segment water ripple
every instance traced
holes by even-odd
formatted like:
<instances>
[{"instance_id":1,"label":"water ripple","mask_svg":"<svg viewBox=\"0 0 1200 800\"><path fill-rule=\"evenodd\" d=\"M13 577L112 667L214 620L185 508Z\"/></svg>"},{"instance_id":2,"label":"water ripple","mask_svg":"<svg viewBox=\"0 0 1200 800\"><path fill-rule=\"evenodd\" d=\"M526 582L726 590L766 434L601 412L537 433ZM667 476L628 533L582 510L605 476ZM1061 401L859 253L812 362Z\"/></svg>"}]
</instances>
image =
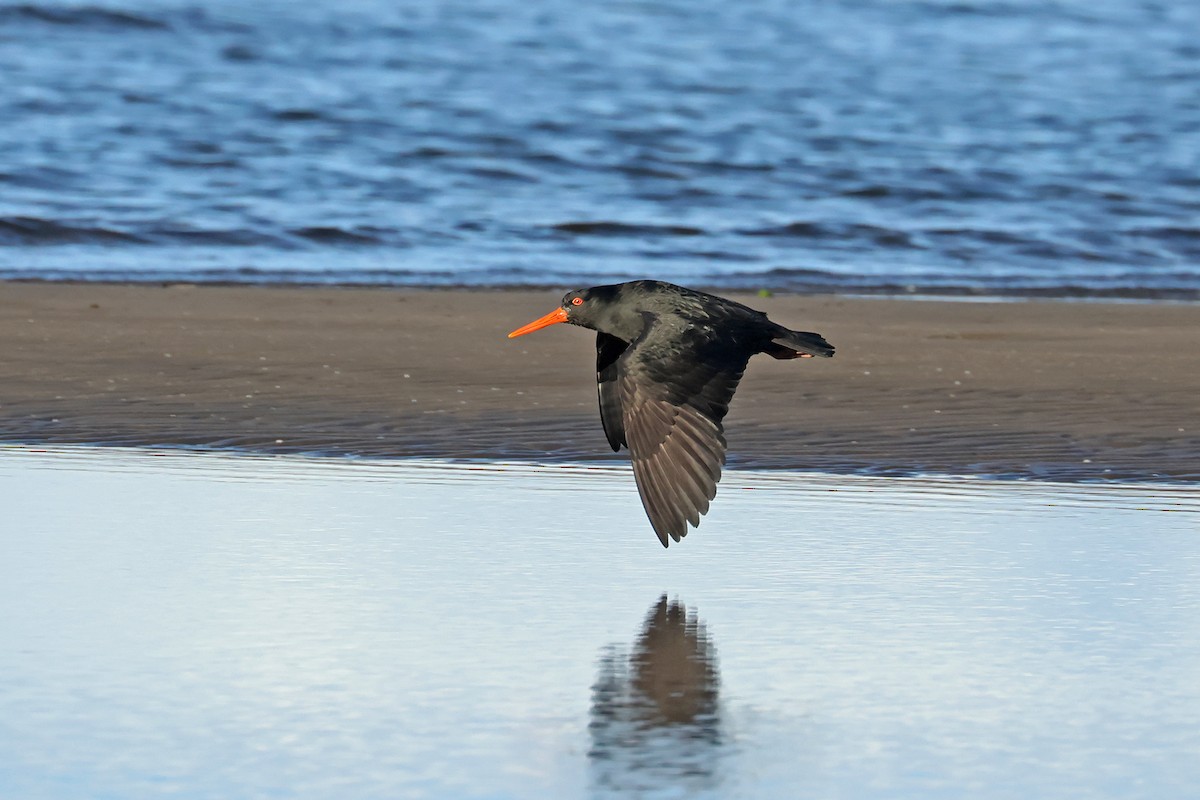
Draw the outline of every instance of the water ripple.
<instances>
[{"instance_id":1,"label":"water ripple","mask_svg":"<svg viewBox=\"0 0 1200 800\"><path fill-rule=\"evenodd\" d=\"M583 8L557 0L518 10L494 0L424 6L368 0L306 4L213 2L197 5L120 0L102 5L31 2L0 6L0 73L11 90L0 95L3 200L0 204L0 278L305 282L318 272L322 281L376 284L524 283L573 284L644 273L688 283L756 289L1200 298L1200 238L1195 223L1200 155L1200 80L1192 32L1200 28L1200 6L1135 4L1114 0L1086 3L833 2L803 9L783 4L618 4Z\"/></svg>"}]
</instances>

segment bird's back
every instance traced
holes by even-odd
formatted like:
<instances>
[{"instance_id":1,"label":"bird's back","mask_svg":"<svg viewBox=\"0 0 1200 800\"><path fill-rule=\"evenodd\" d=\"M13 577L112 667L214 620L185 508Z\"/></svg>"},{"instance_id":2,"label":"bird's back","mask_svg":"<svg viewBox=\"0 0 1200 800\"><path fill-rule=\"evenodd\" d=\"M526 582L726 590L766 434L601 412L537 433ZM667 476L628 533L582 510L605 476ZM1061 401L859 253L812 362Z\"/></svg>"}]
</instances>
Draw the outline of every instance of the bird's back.
<instances>
[{"instance_id":1,"label":"bird's back","mask_svg":"<svg viewBox=\"0 0 1200 800\"><path fill-rule=\"evenodd\" d=\"M681 335L685 333L696 342L712 341L712 346L725 351L744 351L747 357L760 351L778 358L791 358L805 356L831 357L835 350L820 334L804 331L794 331L771 321L765 313L729 299L655 280L640 280L621 285L626 293L654 312L664 326Z\"/></svg>"}]
</instances>

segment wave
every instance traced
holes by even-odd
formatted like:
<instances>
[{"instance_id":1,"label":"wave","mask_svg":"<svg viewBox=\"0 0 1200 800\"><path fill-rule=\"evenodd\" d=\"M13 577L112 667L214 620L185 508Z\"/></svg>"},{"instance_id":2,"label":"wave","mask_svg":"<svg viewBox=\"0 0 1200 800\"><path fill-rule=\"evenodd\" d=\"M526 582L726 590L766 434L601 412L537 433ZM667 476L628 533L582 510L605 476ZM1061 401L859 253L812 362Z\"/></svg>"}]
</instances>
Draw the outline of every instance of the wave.
<instances>
[{"instance_id":1,"label":"wave","mask_svg":"<svg viewBox=\"0 0 1200 800\"><path fill-rule=\"evenodd\" d=\"M699 236L704 235L708 232L698 227L682 225L670 225L635 223L627 223L612 221L575 221L550 225L551 229L558 232L579 235L608 236Z\"/></svg>"},{"instance_id":2,"label":"wave","mask_svg":"<svg viewBox=\"0 0 1200 800\"><path fill-rule=\"evenodd\" d=\"M361 228L349 229L333 226L313 226L296 228L289 231L292 235L315 243L326 244L363 245L382 244L384 240L379 229Z\"/></svg>"},{"instance_id":3,"label":"wave","mask_svg":"<svg viewBox=\"0 0 1200 800\"><path fill-rule=\"evenodd\" d=\"M777 268L759 271L705 272L683 275L655 275L661 278L717 291L742 291L799 294L836 294L911 297L1114 300L1200 302L1200 292L1191 273L1181 273L1147 284L1144 277L1128 272L1097 281L1039 279L1031 276L1011 277L983 276L972 282L942 275L917 275L903 280L837 271L805 268ZM319 267L305 269L244 267L186 268L164 266L151 269L110 267L91 267L87 269L43 268L35 270L0 268L0 279L32 282L141 283L240 285L340 286L424 288L515 288L560 289L625 281L648 276L644 271L629 270L600 273L549 272L534 268L486 268L453 271L430 269Z\"/></svg>"},{"instance_id":4,"label":"wave","mask_svg":"<svg viewBox=\"0 0 1200 800\"><path fill-rule=\"evenodd\" d=\"M216 16L203 7L187 5L162 9L155 14L144 10L133 11L98 5L71 5L51 3L24 3L0 6L0 26L47 26L117 33L134 31L150 33L192 29L227 32L248 32L254 30L253 26L242 21Z\"/></svg>"},{"instance_id":5,"label":"wave","mask_svg":"<svg viewBox=\"0 0 1200 800\"><path fill-rule=\"evenodd\" d=\"M396 232L370 227L345 228L329 225L304 226L286 229L277 233L268 230L244 228L206 229L174 224L140 224L133 230L101 225L69 223L35 217L12 216L0 218L0 246L44 246L90 244L105 245L140 245L144 246L179 245L232 247L266 246L286 248L302 246L307 243L319 245L358 245L363 246L395 244Z\"/></svg>"},{"instance_id":6,"label":"wave","mask_svg":"<svg viewBox=\"0 0 1200 800\"><path fill-rule=\"evenodd\" d=\"M861 223L845 223L802 221L797 221L786 224L756 228L738 229L737 233L744 236L810 239L834 239L838 240L865 239L878 246L904 248L920 248L908 232L892 228Z\"/></svg>"},{"instance_id":7,"label":"wave","mask_svg":"<svg viewBox=\"0 0 1200 800\"><path fill-rule=\"evenodd\" d=\"M20 5L0 7L0 25L18 22L31 22L63 26L74 26L92 28L155 30L165 30L171 27L167 21L156 17L98 6L70 6L35 4L20 4Z\"/></svg>"},{"instance_id":8,"label":"wave","mask_svg":"<svg viewBox=\"0 0 1200 800\"><path fill-rule=\"evenodd\" d=\"M141 238L125 231L103 226L73 225L34 217L14 216L12 217L0 217L0 245L14 245L76 244L83 243L108 244L120 243L131 244L144 242Z\"/></svg>"}]
</instances>

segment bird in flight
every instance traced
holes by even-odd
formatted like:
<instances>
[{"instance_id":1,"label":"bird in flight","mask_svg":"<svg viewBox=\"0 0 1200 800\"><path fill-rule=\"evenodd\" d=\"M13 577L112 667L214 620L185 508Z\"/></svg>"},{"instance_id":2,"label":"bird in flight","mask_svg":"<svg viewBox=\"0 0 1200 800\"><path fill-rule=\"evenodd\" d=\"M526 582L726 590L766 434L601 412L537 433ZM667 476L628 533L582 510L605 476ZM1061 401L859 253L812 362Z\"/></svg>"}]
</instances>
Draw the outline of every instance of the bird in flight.
<instances>
[{"instance_id":1,"label":"bird in flight","mask_svg":"<svg viewBox=\"0 0 1200 800\"><path fill-rule=\"evenodd\" d=\"M641 500L653 528L664 547L688 534L688 523L697 528L716 493L727 448L722 421L751 356L761 352L778 359L831 357L835 350L819 333L792 331L769 320L765 314L734 301L660 281L641 280L568 292L556 310L508 334L511 339L563 321L595 330L600 415L606 437L614 452L628 446Z\"/></svg>"}]
</instances>

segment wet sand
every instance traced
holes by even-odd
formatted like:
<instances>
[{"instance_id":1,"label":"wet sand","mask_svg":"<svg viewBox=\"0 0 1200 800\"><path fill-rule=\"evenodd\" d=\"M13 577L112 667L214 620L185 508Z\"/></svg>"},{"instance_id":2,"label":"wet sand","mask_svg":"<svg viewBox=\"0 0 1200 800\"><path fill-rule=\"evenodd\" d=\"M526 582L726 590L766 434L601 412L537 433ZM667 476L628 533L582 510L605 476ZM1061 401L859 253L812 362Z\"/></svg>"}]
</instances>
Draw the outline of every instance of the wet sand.
<instances>
[{"instance_id":1,"label":"wet sand","mask_svg":"<svg viewBox=\"0 0 1200 800\"><path fill-rule=\"evenodd\" d=\"M0 283L0 441L209 447L372 456L592 460L616 458L604 441L595 406L593 335L565 326L509 341L504 334L555 307L562 291L515 291L283 288ZM1200 305L1039 302L962 302L782 296L764 298L732 295L793 328L819 331L839 348L836 358L783 362L754 358L726 420L732 466L896 473L928 472L1078 479L1200 480Z\"/></svg>"}]
</instances>

